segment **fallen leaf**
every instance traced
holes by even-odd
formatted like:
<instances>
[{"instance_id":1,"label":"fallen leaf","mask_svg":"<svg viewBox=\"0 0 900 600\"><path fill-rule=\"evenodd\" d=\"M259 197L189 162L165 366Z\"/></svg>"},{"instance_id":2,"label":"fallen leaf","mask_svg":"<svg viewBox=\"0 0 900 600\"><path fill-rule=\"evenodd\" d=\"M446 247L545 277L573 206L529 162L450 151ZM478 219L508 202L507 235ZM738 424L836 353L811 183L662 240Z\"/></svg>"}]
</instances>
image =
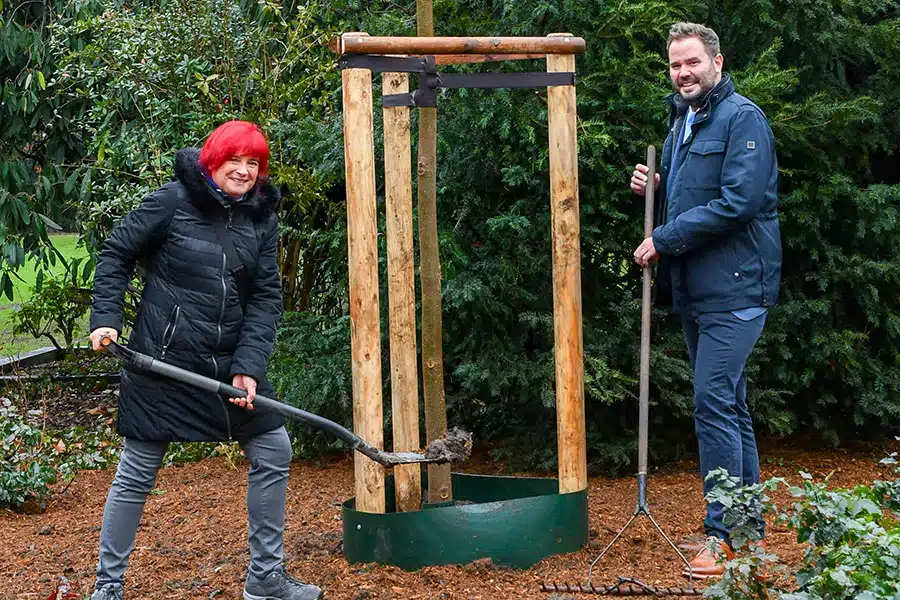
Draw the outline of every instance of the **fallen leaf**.
<instances>
[{"instance_id":1,"label":"fallen leaf","mask_svg":"<svg viewBox=\"0 0 900 600\"><path fill-rule=\"evenodd\" d=\"M57 588L46 600L80 600L80 595L73 590L73 587L66 577L60 575L60 582L57 587Z\"/></svg>"}]
</instances>

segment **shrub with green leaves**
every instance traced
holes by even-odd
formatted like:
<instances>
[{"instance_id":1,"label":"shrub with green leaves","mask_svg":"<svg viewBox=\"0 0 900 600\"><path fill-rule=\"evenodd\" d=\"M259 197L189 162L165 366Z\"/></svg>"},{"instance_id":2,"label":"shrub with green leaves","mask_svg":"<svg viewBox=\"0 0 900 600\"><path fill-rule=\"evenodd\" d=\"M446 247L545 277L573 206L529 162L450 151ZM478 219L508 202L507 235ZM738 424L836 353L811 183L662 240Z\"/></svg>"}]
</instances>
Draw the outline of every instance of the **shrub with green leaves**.
<instances>
[{"instance_id":1,"label":"shrub with green leaves","mask_svg":"<svg viewBox=\"0 0 900 600\"><path fill-rule=\"evenodd\" d=\"M349 318L345 317L334 320L305 313L289 312L284 314L267 374L281 401L340 423L352 430L352 422L348 417L352 412L352 401L350 363L350 337ZM346 448L332 436L305 425L289 421L287 427L291 433L294 455L304 457L320 454L330 449Z\"/></svg>"},{"instance_id":2,"label":"shrub with green leaves","mask_svg":"<svg viewBox=\"0 0 900 600\"><path fill-rule=\"evenodd\" d=\"M666 133L666 29L676 20L700 21L716 28L736 89L759 104L771 123L777 144L784 265L780 305L774 308L748 367L748 398L761 436L808 435L827 441L884 437L900 424L900 219L900 181L895 165L900 146L900 8L895 0L850 0L834 3L805 0L624 0L617 2L434 1L437 35L542 35L566 31L586 38L586 53L576 57L587 437L590 466L609 472L630 469L635 459L641 276L630 255L642 237L642 201L627 189L630 172L651 143L660 148ZM323 42L340 31L366 31L374 35L414 35L415 5L378 0L256 1L143 2L123 4L117 0L30 2L10 0L0 10L1 121L11 126L0 131L0 263L0 272L21 263L25 252L43 249L45 217L64 204L77 214L86 246L96 251L112 224L149 191L171 176L171 157L180 146L199 143L212 126L232 117L259 121L271 138L273 180L284 187L281 258L286 307L320 316L326 331L348 314L341 75ZM445 90L439 95L438 224L442 267L444 368L449 421L473 431L479 440L498 441L533 467L555 467L555 403L546 97L544 90ZM677 317L656 311L651 362L651 460L656 463L693 452L691 371ZM308 378L301 362L288 359L272 370L278 378L333 386L284 394L348 424L352 415L348 400L323 405L350 360L343 350L316 356L320 341L305 334L300 351L321 369ZM541 60L444 67L442 71L524 71L545 69ZM375 109L376 171L383 171L381 111ZM380 298L387 298L382 261ZM386 325L383 362L388 364Z\"/></svg>"},{"instance_id":3,"label":"shrub with green leaves","mask_svg":"<svg viewBox=\"0 0 900 600\"><path fill-rule=\"evenodd\" d=\"M20 507L31 501L44 506L49 496L49 486L57 481L57 474L52 465L51 455L52 450L48 449L41 429L31 424L17 414L7 399L1 399L0 404L0 461L0 505Z\"/></svg>"},{"instance_id":4,"label":"shrub with green leaves","mask_svg":"<svg viewBox=\"0 0 900 600\"><path fill-rule=\"evenodd\" d=\"M27 334L36 338L47 337L57 349L71 349L75 341L82 333L79 329L81 320L88 312L90 305L90 297L89 290L75 285L71 280L53 278L43 281L39 280L35 286L31 298L21 304L14 314L13 334ZM61 337L62 345L57 338Z\"/></svg>"},{"instance_id":5,"label":"shrub with green leaves","mask_svg":"<svg viewBox=\"0 0 900 600\"><path fill-rule=\"evenodd\" d=\"M722 502L725 507L725 523L734 528L732 535L736 550L746 549L746 541L758 536L747 516L760 508L776 514L776 521L796 532L798 542L805 544L802 566L794 574L789 585L771 575L785 571L775 555L759 550L742 554L727 563L725 576L707 588L705 597L737 600L779 597L783 600L840 600L851 598L866 600L896 599L900 593L900 524L896 510L900 477L892 481L877 481L870 485L858 485L849 489L831 489L827 479L817 483L810 474L801 471L802 485L790 485L782 478L775 478L753 486L739 487L739 480L729 477L723 469L710 474L718 483L706 499ZM766 493L780 486L786 487L794 499L790 506L780 508L774 505ZM896 454L892 454L883 464L896 464Z\"/></svg>"},{"instance_id":6,"label":"shrub with green leaves","mask_svg":"<svg viewBox=\"0 0 900 600\"><path fill-rule=\"evenodd\" d=\"M74 428L57 435L50 435L36 422L37 414L20 414L8 398L0 398L0 506L8 506L18 510L24 507L43 510L53 493L53 484L69 482L79 470L105 468L113 464L119 453L118 444L112 441L115 437L111 430L95 431Z\"/></svg>"},{"instance_id":7,"label":"shrub with green leaves","mask_svg":"<svg viewBox=\"0 0 900 600\"><path fill-rule=\"evenodd\" d=\"M168 445L167 451L163 458L162 467L182 465L197 462L209 458L224 456L232 467L236 467L239 459L242 455L242 451L236 442L173 442Z\"/></svg>"}]
</instances>

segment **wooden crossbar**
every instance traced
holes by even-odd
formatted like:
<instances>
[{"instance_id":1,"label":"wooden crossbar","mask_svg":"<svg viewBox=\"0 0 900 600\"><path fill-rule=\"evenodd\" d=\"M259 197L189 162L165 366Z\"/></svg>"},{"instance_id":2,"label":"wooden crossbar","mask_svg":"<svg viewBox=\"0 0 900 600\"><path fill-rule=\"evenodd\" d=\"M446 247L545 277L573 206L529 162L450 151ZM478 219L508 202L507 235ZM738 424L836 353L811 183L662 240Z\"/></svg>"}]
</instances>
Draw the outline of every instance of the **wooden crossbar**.
<instances>
[{"instance_id":1,"label":"wooden crossbar","mask_svg":"<svg viewBox=\"0 0 900 600\"><path fill-rule=\"evenodd\" d=\"M526 37L387 37L367 36L354 33L345 33L338 37L333 38L328 47L337 54L408 55L469 55L582 54L585 49L585 42L583 38L572 36Z\"/></svg>"}]
</instances>

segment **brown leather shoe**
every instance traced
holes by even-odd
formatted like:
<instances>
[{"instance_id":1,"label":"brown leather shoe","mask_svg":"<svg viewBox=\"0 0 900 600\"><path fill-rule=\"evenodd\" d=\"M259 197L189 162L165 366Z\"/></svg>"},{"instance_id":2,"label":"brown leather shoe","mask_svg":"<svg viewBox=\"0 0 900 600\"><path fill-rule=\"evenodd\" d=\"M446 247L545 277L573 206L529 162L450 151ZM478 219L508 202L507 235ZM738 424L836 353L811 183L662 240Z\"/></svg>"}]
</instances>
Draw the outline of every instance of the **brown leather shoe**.
<instances>
[{"instance_id":1,"label":"brown leather shoe","mask_svg":"<svg viewBox=\"0 0 900 600\"><path fill-rule=\"evenodd\" d=\"M734 554L730 547L723 541L718 538L712 536L707 540L711 540L718 549L714 552L709 549L707 543L690 562L690 571L686 566L682 571L682 576L698 580L704 580L722 576L725 571L725 562L732 559Z\"/></svg>"},{"instance_id":2,"label":"brown leather shoe","mask_svg":"<svg viewBox=\"0 0 900 600\"><path fill-rule=\"evenodd\" d=\"M686 553L695 554L702 550L706 543L706 537L703 535L695 535L693 536L688 536L682 539L677 545L678 549Z\"/></svg>"},{"instance_id":3,"label":"brown leather shoe","mask_svg":"<svg viewBox=\"0 0 900 600\"><path fill-rule=\"evenodd\" d=\"M752 554L758 546L763 552L767 552L766 541L763 537L763 539L755 540L752 541L748 540L739 550L740 553L747 553Z\"/></svg>"}]
</instances>

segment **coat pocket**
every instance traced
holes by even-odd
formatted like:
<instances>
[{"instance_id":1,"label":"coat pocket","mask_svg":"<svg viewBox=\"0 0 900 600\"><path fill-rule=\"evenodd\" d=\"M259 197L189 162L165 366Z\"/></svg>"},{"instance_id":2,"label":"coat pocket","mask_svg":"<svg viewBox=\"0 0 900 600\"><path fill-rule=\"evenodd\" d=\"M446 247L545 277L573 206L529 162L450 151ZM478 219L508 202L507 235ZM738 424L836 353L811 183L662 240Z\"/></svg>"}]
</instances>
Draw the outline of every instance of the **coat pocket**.
<instances>
[{"instance_id":1,"label":"coat pocket","mask_svg":"<svg viewBox=\"0 0 900 600\"><path fill-rule=\"evenodd\" d=\"M738 267L738 259L732 239L724 239L721 243L705 247L686 258L685 273L685 279L687 295L692 303L727 302L734 296L735 290L739 288L744 277Z\"/></svg>"},{"instance_id":2,"label":"coat pocket","mask_svg":"<svg viewBox=\"0 0 900 600\"><path fill-rule=\"evenodd\" d=\"M718 189L721 184L721 173L727 146L725 140L694 140L688 150L688 155L682 169L681 181L684 188Z\"/></svg>"},{"instance_id":3,"label":"coat pocket","mask_svg":"<svg viewBox=\"0 0 900 600\"><path fill-rule=\"evenodd\" d=\"M176 332L178 328L181 309L180 305L176 304L173 307L162 336L162 346L160 352L160 359L165 359L167 353L175 337Z\"/></svg>"}]
</instances>

